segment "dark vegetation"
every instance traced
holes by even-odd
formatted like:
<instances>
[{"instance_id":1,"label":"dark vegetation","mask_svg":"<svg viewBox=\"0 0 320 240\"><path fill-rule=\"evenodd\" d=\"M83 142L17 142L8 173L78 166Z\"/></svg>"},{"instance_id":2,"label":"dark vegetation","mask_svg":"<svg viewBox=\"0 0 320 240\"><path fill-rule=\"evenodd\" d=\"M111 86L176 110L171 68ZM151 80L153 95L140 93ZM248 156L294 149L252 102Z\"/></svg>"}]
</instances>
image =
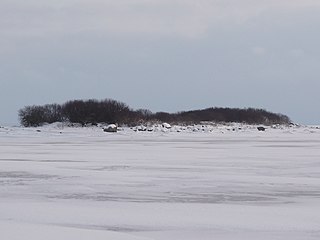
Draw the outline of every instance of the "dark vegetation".
<instances>
[{"instance_id":1,"label":"dark vegetation","mask_svg":"<svg viewBox=\"0 0 320 240\"><path fill-rule=\"evenodd\" d=\"M185 124L196 124L204 121L217 122L238 122L250 124L286 124L290 123L290 119L286 115L272 113L262 109L248 108L244 109L232 108L210 108L199 110L186 111L174 113L160 112L153 113L149 110L145 109L134 110L124 103L111 99L107 99L100 101L92 99L90 100L77 100L69 101L61 105L55 104L49 104L41 106L27 106L19 110L20 123L27 127L44 125L42 124L46 123L63 122L78 123L84 126L89 124L94 125L100 123L115 123L122 125L134 126L146 122L163 122Z\"/></svg>"}]
</instances>

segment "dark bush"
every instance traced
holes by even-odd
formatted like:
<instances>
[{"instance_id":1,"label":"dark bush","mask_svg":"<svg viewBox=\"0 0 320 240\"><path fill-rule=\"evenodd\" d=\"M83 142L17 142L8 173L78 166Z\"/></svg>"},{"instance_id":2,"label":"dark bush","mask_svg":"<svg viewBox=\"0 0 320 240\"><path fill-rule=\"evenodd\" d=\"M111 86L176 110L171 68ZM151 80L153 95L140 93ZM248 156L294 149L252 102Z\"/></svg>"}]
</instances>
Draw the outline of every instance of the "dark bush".
<instances>
[{"instance_id":1,"label":"dark bush","mask_svg":"<svg viewBox=\"0 0 320 240\"><path fill-rule=\"evenodd\" d=\"M128 106L124 103L120 102L110 99L106 99L102 101L99 101L91 99L86 101L80 100L69 101L62 106L62 112L66 119L71 122L76 123L80 123L84 125L90 123L116 123L114 122L122 123L126 122L130 114L130 110Z\"/></svg>"},{"instance_id":2,"label":"dark bush","mask_svg":"<svg viewBox=\"0 0 320 240\"><path fill-rule=\"evenodd\" d=\"M23 107L25 108L19 110L19 116L21 124L28 127L31 126L39 126L45 123L48 123L59 122L63 121L62 108L60 105L54 104L47 104L49 105L39 106L31 106Z\"/></svg>"}]
</instances>

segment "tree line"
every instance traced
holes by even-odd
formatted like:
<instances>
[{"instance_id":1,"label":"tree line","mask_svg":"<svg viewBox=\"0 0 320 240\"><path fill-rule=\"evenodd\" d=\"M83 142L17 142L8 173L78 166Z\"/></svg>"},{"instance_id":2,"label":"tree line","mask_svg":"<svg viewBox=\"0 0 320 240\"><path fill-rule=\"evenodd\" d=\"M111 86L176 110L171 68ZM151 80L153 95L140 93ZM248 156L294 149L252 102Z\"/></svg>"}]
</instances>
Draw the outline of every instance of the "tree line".
<instances>
[{"instance_id":1,"label":"tree line","mask_svg":"<svg viewBox=\"0 0 320 240\"><path fill-rule=\"evenodd\" d=\"M199 110L183 111L175 113L161 112L154 113L147 109L142 109L134 110L125 103L111 99L97 100L92 99L88 100L75 100L69 101L63 104L53 104L26 106L19 110L19 117L21 125L28 127L40 126L46 123L63 122L78 123L84 126L89 124L108 123L116 123L120 125L125 125L132 126L148 122L167 122L173 124L196 124L204 121L217 122L238 122L250 124L286 124L290 123L289 117L285 115L269 112L263 109L249 108L242 109L236 108L208 108Z\"/></svg>"}]
</instances>

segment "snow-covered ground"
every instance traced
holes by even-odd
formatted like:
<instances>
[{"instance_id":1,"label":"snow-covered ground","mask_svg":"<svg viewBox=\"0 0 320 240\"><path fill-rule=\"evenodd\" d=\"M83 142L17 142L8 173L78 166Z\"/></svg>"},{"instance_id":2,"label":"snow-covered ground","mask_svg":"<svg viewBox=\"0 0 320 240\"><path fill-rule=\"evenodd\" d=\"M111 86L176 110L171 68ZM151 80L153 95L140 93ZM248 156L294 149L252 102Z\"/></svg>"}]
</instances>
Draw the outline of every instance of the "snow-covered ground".
<instances>
[{"instance_id":1,"label":"snow-covered ground","mask_svg":"<svg viewBox=\"0 0 320 240\"><path fill-rule=\"evenodd\" d=\"M68 128L58 125L39 128L0 128L0 239L9 240L65 240L98 240L102 239L123 240L207 240L211 239L228 240L280 240L320 240L320 129L316 127L268 127L265 132L259 132L255 126L232 125L228 126L202 126L165 128L155 127L149 131L141 132L126 128L117 133L104 133L101 128Z\"/></svg>"}]
</instances>

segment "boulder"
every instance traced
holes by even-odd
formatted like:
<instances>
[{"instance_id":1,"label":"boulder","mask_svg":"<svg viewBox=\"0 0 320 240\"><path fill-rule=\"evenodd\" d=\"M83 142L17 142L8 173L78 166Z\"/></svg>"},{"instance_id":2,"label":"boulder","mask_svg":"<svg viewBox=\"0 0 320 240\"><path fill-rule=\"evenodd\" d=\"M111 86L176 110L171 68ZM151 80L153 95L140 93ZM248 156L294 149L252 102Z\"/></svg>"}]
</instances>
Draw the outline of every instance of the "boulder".
<instances>
[{"instance_id":1,"label":"boulder","mask_svg":"<svg viewBox=\"0 0 320 240\"><path fill-rule=\"evenodd\" d=\"M118 129L116 125L115 124L111 124L103 128L104 132L113 132L111 133L117 132Z\"/></svg>"},{"instance_id":2,"label":"boulder","mask_svg":"<svg viewBox=\"0 0 320 240\"><path fill-rule=\"evenodd\" d=\"M264 127L261 126L257 127L258 131L265 131L267 129Z\"/></svg>"},{"instance_id":3,"label":"boulder","mask_svg":"<svg viewBox=\"0 0 320 240\"><path fill-rule=\"evenodd\" d=\"M163 123L162 126L162 127L167 129L171 129L171 125L167 123Z\"/></svg>"},{"instance_id":4,"label":"boulder","mask_svg":"<svg viewBox=\"0 0 320 240\"><path fill-rule=\"evenodd\" d=\"M143 132L147 131L147 127L143 126L137 126L136 130L137 129L138 130L136 131Z\"/></svg>"}]
</instances>

